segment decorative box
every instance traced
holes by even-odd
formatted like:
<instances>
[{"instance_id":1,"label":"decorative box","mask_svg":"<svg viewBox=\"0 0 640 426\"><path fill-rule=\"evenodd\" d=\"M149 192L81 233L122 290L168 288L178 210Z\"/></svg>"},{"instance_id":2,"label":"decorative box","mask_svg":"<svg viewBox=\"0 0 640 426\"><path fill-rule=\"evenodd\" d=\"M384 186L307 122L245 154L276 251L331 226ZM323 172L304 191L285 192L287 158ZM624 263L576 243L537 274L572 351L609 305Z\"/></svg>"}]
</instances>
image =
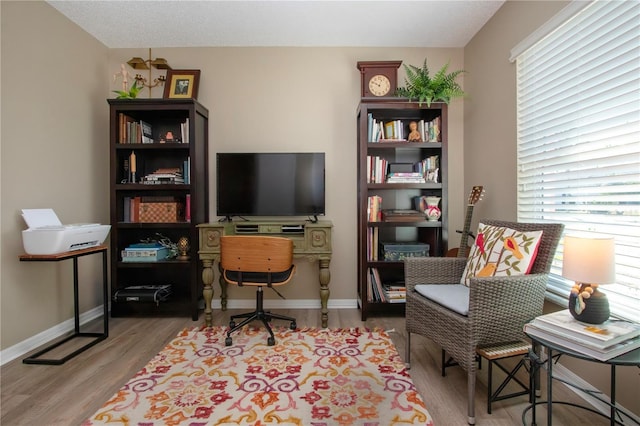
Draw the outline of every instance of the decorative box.
<instances>
[{"instance_id":1,"label":"decorative box","mask_svg":"<svg viewBox=\"0 0 640 426\"><path fill-rule=\"evenodd\" d=\"M383 254L384 261L402 261L406 258L411 257L425 257L429 256L430 245L428 244L416 242L381 242L381 251Z\"/></svg>"},{"instance_id":2,"label":"decorative box","mask_svg":"<svg viewBox=\"0 0 640 426\"><path fill-rule=\"evenodd\" d=\"M184 221L184 204L174 201L173 201L171 202L140 202L139 207L139 222L146 223L159 223L182 222Z\"/></svg>"}]
</instances>

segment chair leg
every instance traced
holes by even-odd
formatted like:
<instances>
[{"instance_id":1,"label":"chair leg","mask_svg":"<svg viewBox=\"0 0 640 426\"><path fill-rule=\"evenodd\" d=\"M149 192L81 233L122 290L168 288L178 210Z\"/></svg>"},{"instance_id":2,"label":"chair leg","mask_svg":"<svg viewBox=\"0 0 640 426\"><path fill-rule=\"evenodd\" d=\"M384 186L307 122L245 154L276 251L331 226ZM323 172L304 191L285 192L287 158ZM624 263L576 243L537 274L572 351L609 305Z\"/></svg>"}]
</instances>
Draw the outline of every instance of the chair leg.
<instances>
[{"instance_id":1,"label":"chair leg","mask_svg":"<svg viewBox=\"0 0 640 426\"><path fill-rule=\"evenodd\" d=\"M264 310L263 299L263 291L262 287L258 287L256 291L256 310L253 312L234 315L230 316L230 329L227 333L227 337L225 341L226 346L230 346L232 343L231 334L245 325L253 321L258 320L262 322L269 333L270 337L268 338L267 343L270 347L275 344L275 337L273 332L269 323L272 319L277 319L291 322L289 329L294 330L297 328L296 319L291 317L272 313ZM235 325L235 319L245 318L239 324Z\"/></svg>"},{"instance_id":2,"label":"chair leg","mask_svg":"<svg viewBox=\"0 0 640 426\"><path fill-rule=\"evenodd\" d=\"M407 333L405 351L405 365L407 369L411 369L410 363L411 343L411 334L408 330Z\"/></svg>"},{"instance_id":3,"label":"chair leg","mask_svg":"<svg viewBox=\"0 0 640 426\"><path fill-rule=\"evenodd\" d=\"M270 335L271 336L267 339L267 343L269 347L275 345L275 337L273 332L267 320L263 315L259 319L261 320L264 325L264 326Z\"/></svg>"},{"instance_id":4,"label":"chair leg","mask_svg":"<svg viewBox=\"0 0 640 426\"><path fill-rule=\"evenodd\" d=\"M476 373L474 370L473 372L469 371L468 374L468 424L473 425L475 424L475 399Z\"/></svg>"},{"instance_id":5,"label":"chair leg","mask_svg":"<svg viewBox=\"0 0 640 426\"><path fill-rule=\"evenodd\" d=\"M294 324L296 323L296 319L292 317L276 314L269 312L265 312L265 316L267 320L276 319L288 321L292 322Z\"/></svg>"}]
</instances>

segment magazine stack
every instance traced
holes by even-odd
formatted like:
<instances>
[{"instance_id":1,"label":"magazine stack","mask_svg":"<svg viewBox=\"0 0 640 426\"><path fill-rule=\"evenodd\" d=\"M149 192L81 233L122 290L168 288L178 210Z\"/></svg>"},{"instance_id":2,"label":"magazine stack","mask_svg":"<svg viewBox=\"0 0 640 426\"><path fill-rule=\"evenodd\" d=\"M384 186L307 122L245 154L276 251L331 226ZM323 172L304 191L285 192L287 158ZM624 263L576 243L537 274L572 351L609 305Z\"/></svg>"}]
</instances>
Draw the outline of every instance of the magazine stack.
<instances>
[{"instance_id":1,"label":"magazine stack","mask_svg":"<svg viewBox=\"0 0 640 426\"><path fill-rule=\"evenodd\" d=\"M640 348L640 324L614 319L610 319L601 324L591 324L578 321L570 314L568 309L536 317L533 321L524 325L524 332L534 339L538 338L551 343L556 344L591 357L601 361L606 361L638 348Z\"/></svg>"}]
</instances>

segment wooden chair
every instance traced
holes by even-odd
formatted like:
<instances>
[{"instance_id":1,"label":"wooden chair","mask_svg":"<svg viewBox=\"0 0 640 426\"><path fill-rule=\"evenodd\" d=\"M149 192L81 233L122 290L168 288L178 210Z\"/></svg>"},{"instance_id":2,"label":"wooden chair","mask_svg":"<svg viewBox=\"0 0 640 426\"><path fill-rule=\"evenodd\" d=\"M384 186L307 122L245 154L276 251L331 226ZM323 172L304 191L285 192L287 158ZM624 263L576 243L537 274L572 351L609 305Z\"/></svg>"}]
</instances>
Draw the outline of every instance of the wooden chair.
<instances>
[{"instance_id":1,"label":"wooden chair","mask_svg":"<svg viewBox=\"0 0 640 426\"><path fill-rule=\"evenodd\" d=\"M256 311L231 316L229 325L230 329L225 340L226 346L230 346L232 342L231 334L245 325L255 320L261 320L270 335L267 341L269 346L275 345L275 338L269 323L272 319L278 319L290 321L290 329L297 329L295 318L271 313L263 309L263 287L272 288L280 297L284 298L274 287L288 283L292 278L295 271L295 265L293 265L293 242L289 239L279 237L259 236L222 236L221 241L221 266L224 279L228 283L240 286L249 286L256 287ZM244 319L236 325L235 319Z\"/></svg>"},{"instance_id":2,"label":"wooden chair","mask_svg":"<svg viewBox=\"0 0 640 426\"><path fill-rule=\"evenodd\" d=\"M438 345L468 373L468 424L475 424L475 414L476 348L525 339L523 325L542 313L547 282L552 261L564 227L562 224L522 223L487 220L481 220L483 224L501 227L505 227L524 232L543 230L537 254L529 274L514 276L496 276L481 278L471 278L469 287L459 284L468 259L460 257L409 258L405 260L405 282L407 287L406 318L407 341L406 348L406 364L410 366L410 341L411 333L422 335ZM417 292L415 287L421 284L434 285L438 295L449 294L451 299L437 302ZM461 306L465 309L464 314L459 311Z\"/></svg>"}]
</instances>

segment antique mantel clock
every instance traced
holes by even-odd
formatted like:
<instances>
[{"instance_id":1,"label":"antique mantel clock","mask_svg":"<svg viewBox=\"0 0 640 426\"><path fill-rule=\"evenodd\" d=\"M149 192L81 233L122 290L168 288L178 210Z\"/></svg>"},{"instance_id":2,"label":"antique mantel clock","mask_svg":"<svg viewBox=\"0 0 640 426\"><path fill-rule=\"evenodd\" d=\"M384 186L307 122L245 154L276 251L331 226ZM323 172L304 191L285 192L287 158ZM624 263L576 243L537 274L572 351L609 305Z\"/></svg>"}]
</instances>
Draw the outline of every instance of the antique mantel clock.
<instances>
[{"instance_id":1,"label":"antique mantel clock","mask_svg":"<svg viewBox=\"0 0 640 426\"><path fill-rule=\"evenodd\" d=\"M403 61L358 61L357 66L361 73L361 97L387 97L394 96L397 86L397 70Z\"/></svg>"}]
</instances>

